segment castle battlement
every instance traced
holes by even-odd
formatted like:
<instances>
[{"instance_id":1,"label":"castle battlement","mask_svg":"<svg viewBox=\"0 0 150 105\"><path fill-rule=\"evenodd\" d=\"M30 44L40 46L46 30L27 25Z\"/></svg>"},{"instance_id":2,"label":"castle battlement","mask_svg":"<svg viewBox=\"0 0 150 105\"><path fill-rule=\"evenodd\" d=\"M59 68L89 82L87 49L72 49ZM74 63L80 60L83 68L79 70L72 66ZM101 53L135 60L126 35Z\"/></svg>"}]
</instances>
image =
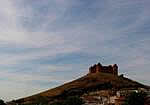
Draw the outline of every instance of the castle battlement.
<instances>
[{"instance_id":1,"label":"castle battlement","mask_svg":"<svg viewBox=\"0 0 150 105\"><path fill-rule=\"evenodd\" d=\"M118 75L118 68L117 64L110 65L106 66L104 66L99 63L98 64L94 64L96 65L90 67L89 69L89 73L99 73L97 72L102 73L100 72L104 73L107 73L115 75Z\"/></svg>"}]
</instances>

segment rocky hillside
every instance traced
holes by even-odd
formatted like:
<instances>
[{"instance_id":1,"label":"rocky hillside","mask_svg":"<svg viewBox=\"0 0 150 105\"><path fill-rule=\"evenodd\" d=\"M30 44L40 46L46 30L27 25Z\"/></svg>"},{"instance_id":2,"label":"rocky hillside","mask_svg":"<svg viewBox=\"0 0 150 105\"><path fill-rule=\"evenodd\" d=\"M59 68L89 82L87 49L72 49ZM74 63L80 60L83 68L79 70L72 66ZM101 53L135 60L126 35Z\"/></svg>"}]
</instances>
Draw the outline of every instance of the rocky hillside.
<instances>
[{"instance_id":1,"label":"rocky hillside","mask_svg":"<svg viewBox=\"0 0 150 105\"><path fill-rule=\"evenodd\" d=\"M78 79L71 82L65 84L61 86L54 88L38 94L28 97L16 100L15 102L18 103L22 103L26 104L29 103L33 103L42 98L48 101L53 101L57 99L57 100L62 99L65 97L73 95L81 95L88 91L88 92L91 91L109 89L117 90L127 88L131 88L135 89L140 87L145 88L147 88L148 87L135 81L129 79L122 76L114 75L107 73L103 73L97 72L99 73L90 73Z\"/></svg>"}]
</instances>

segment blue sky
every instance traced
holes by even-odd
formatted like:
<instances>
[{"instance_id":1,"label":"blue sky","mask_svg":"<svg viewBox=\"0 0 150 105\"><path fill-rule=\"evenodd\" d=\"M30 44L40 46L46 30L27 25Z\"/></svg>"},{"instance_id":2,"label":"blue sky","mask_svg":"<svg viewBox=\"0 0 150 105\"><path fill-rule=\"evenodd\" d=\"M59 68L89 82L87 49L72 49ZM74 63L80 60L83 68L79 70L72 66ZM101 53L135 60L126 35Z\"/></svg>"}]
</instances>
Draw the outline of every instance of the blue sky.
<instances>
[{"instance_id":1,"label":"blue sky","mask_svg":"<svg viewBox=\"0 0 150 105\"><path fill-rule=\"evenodd\" d=\"M0 84L1 82L0 91L0 98L7 100L17 99L18 98L31 95L36 93L62 84L77 78L87 73L90 65L100 62L105 65L117 63L119 66L119 72L124 74L130 78L146 84L150 85L149 69L150 65L150 34L150 6L150 0L3 0L0 5L0 56Z\"/></svg>"}]
</instances>

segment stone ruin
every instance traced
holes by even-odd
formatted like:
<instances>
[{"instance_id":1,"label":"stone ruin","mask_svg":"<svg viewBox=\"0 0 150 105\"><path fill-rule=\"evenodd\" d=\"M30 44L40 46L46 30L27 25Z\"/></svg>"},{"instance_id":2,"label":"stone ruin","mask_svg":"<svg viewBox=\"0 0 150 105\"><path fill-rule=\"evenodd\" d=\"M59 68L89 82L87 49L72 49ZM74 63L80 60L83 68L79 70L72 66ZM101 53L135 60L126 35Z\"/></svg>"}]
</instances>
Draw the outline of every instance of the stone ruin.
<instances>
[{"instance_id":1,"label":"stone ruin","mask_svg":"<svg viewBox=\"0 0 150 105\"><path fill-rule=\"evenodd\" d=\"M118 75L118 68L117 64L110 65L106 66L104 66L99 63L98 64L94 64L96 65L90 67L89 70L90 75L92 73L107 73L115 75Z\"/></svg>"}]
</instances>

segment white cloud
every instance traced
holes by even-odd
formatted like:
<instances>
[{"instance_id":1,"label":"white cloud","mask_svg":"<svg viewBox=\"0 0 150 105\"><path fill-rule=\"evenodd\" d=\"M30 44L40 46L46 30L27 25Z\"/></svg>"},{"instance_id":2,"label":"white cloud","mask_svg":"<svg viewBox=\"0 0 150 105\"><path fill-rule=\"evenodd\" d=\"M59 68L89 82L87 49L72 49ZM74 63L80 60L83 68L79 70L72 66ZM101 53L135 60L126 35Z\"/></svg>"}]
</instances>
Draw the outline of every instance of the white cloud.
<instances>
[{"instance_id":1,"label":"white cloud","mask_svg":"<svg viewBox=\"0 0 150 105\"><path fill-rule=\"evenodd\" d=\"M32 94L38 93L40 91L44 91L46 88L45 86L41 86L42 84L40 83L49 83L49 87L48 85L47 88L48 89L51 87L57 86L55 85L50 85L51 83L52 81L52 83L57 81L59 83L63 83L67 81L67 78L63 78L59 76L45 76L34 74L29 74L15 73L5 72L5 71L0 73L1 77L0 76L1 86L0 92L1 94L1 98L5 100L9 101L13 99L17 99L22 97L24 96L28 96ZM34 83L36 82L34 81L39 81L38 85Z\"/></svg>"},{"instance_id":2,"label":"white cloud","mask_svg":"<svg viewBox=\"0 0 150 105\"><path fill-rule=\"evenodd\" d=\"M139 72L138 68L142 68L145 72L146 77L144 78L136 76L136 77L131 73L130 75L140 80L149 79L149 78L146 74L148 68L149 62L149 44L149 33L143 33L141 38L139 33L133 33L144 27L145 23L149 22L149 3L143 3L137 0L136 1L112 1L104 2L102 8L100 4L95 2L95 5L89 4L88 5L88 1L80 2L81 1L67 0L41 1L42 0L34 1L27 1L23 2L18 0L4 0L0 5L0 47L1 51L5 48L10 49L9 52L7 51L0 52L1 66L0 71L1 78L7 79L2 82L3 86L1 92L4 97L13 97L16 92L16 97L25 96L35 92L33 88L37 91L44 88L41 86L35 88L32 83L27 87L27 83L34 81L39 81L48 82L49 80L54 81L66 81L60 76L56 78L51 76L47 76L40 74L42 68L44 73L51 72L58 72L60 69L66 71L66 70L74 72L75 68L79 66L79 68L84 65L79 64L59 66L54 64L55 65L48 65L42 64L38 65L39 70L32 70L38 72L33 75L21 73L24 71L19 70L19 73L13 73L14 68L11 72L6 72L9 70L2 68L4 67L12 69L8 67L15 67L19 69L24 63L28 64L31 63L32 69L36 68L34 64L32 64L32 60L39 60L43 58L49 57L50 60L57 58L64 54L66 55L70 53L81 53L90 55L95 56L106 57L106 63L113 62L118 62L121 67L121 71L125 72L130 69ZM41 9L47 6L52 8L47 8L45 13ZM79 6L83 6L84 2L87 6L87 9ZM133 39L130 39L129 35L134 36L138 36ZM18 49L23 49L29 51L23 51L17 52ZM54 5L50 3L53 2L56 8L48 5ZM88 59L88 63L93 61L90 59ZM71 64L71 59L67 59ZM71 77L75 78L73 73ZM14 92L11 91L11 85ZM8 91L8 93L4 93Z\"/></svg>"}]
</instances>

